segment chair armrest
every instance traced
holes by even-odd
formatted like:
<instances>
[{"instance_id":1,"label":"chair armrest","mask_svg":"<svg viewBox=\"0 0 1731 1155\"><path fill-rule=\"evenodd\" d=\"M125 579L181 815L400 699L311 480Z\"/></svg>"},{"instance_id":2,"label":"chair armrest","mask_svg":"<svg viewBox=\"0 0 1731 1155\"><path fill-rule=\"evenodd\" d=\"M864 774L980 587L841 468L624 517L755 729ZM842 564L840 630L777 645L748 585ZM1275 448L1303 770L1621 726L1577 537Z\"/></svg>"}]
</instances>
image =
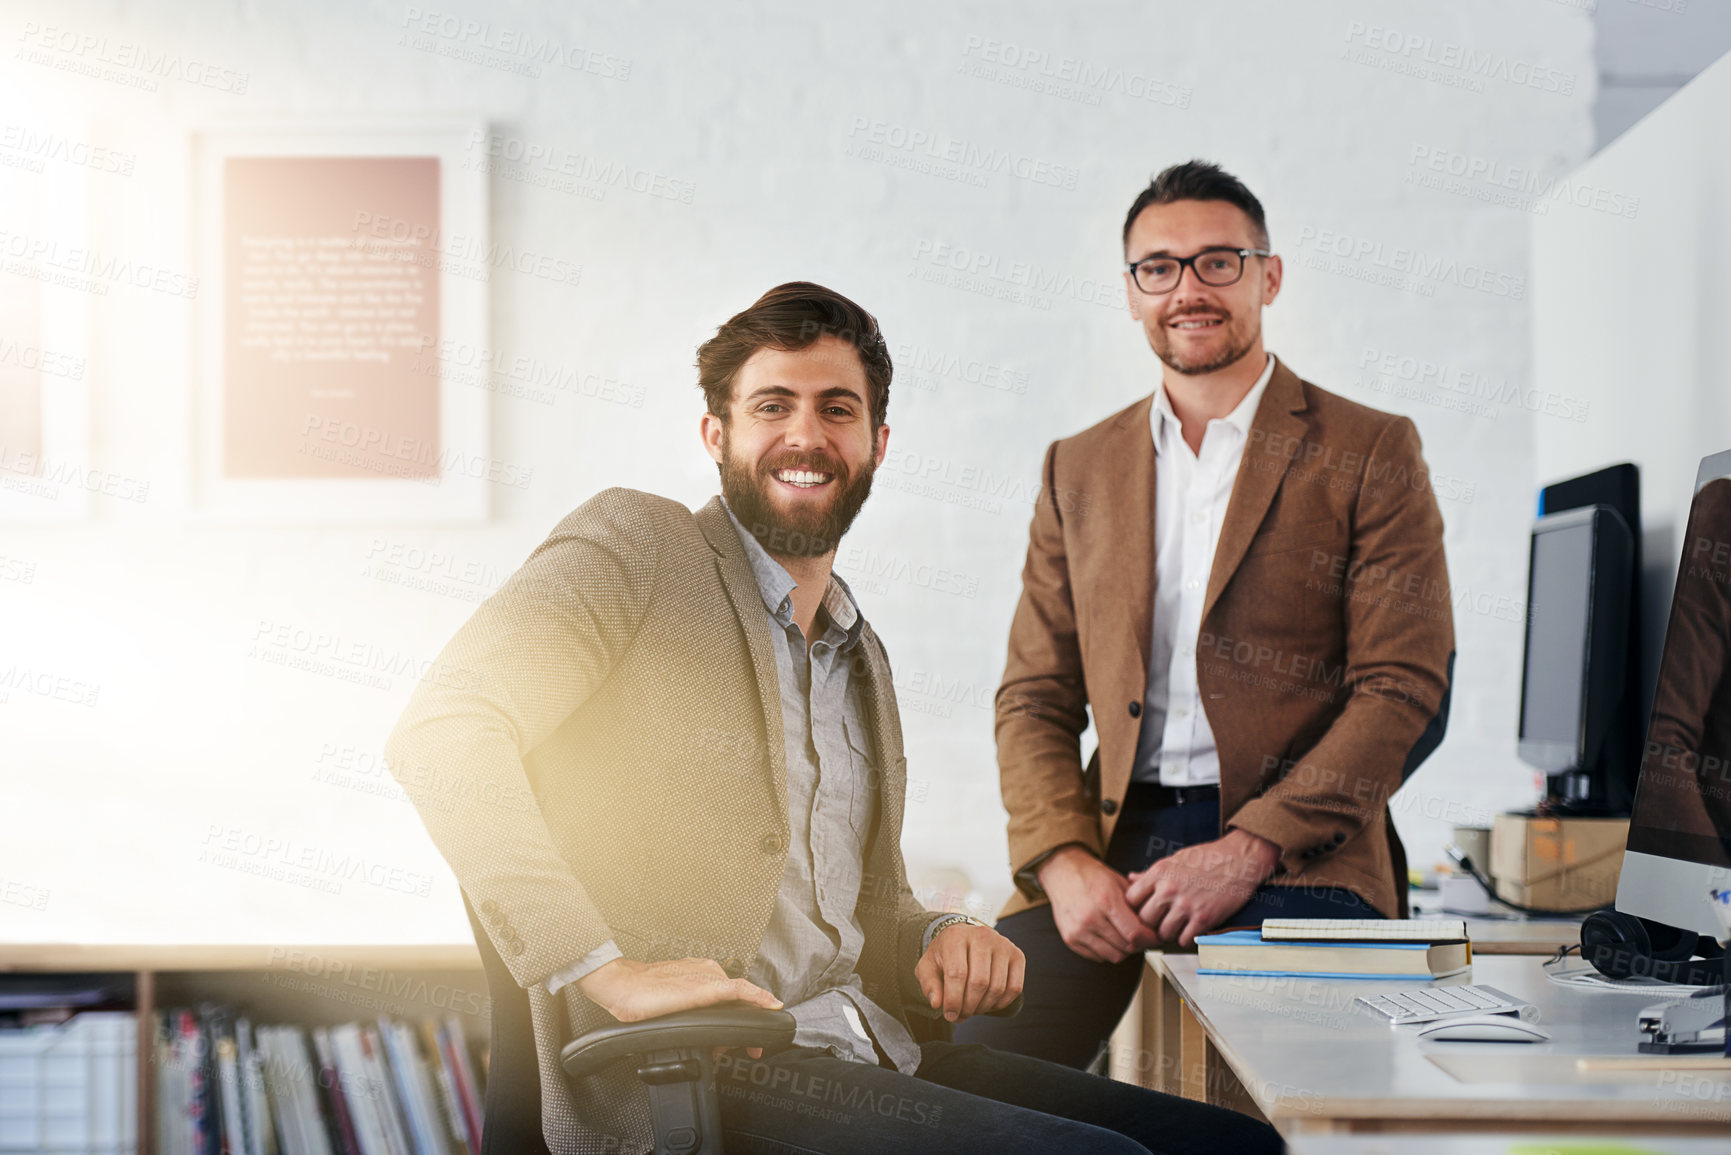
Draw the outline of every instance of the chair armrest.
<instances>
[{"instance_id":1,"label":"chair armrest","mask_svg":"<svg viewBox=\"0 0 1731 1155\"><path fill-rule=\"evenodd\" d=\"M585 1077L619 1058L658 1051L715 1047L781 1047L791 1044L795 1031L794 1017L786 1010L769 1010L745 1004L726 1004L673 1013L632 1023L622 1023L598 1028L566 1044L561 1053L561 1065L568 1076L574 1079Z\"/></svg>"}]
</instances>

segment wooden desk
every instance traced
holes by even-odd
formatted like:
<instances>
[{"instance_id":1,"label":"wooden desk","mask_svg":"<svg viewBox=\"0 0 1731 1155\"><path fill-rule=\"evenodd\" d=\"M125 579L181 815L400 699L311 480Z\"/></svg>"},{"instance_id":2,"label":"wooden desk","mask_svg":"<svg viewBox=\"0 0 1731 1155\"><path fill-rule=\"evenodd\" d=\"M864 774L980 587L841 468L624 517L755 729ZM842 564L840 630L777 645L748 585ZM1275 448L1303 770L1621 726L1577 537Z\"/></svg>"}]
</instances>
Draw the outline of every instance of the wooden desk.
<instances>
[{"instance_id":1,"label":"wooden desk","mask_svg":"<svg viewBox=\"0 0 1731 1155\"><path fill-rule=\"evenodd\" d=\"M1591 1142L1578 1135L1504 1133L1467 1136L1451 1135L1422 1136L1412 1135L1375 1136L1357 1135L1320 1135L1300 1138L1289 1144L1290 1155L1512 1155L1562 1155L1574 1149L1564 1145ZM1644 1132L1618 1136L1616 1148L1601 1155L1724 1155L1726 1144L1724 1138L1685 1138L1666 1133Z\"/></svg>"},{"instance_id":2,"label":"wooden desk","mask_svg":"<svg viewBox=\"0 0 1731 1155\"><path fill-rule=\"evenodd\" d=\"M1315 1132L1515 1132L1569 1134L1653 1133L1731 1136L1731 1073L1661 1071L1579 1072L1576 1056L1637 1054L1636 1012L1659 999L1650 994L1580 992L1557 987L1544 978L1538 957L1476 956L1471 975L1444 981L1489 984L1540 1008L1540 1024L1554 1036L1547 1044L1420 1042L1413 1028L1393 1028L1352 1004L1357 995L1399 988L1388 981L1198 976L1195 955L1167 955L1158 961L1165 977L1166 1014L1180 1057L1175 1073L1180 1094L1264 1116L1290 1138Z\"/></svg>"},{"instance_id":3,"label":"wooden desk","mask_svg":"<svg viewBox=\"0 0 1731 1155\"><path fill-rule=\"evenodd\" d=\"M1157 961L1162 953L1150 951L1138 994L1111 1041L1108 1054L1110 1075L1119 1080L1178 1094L1177 1070L1180 1061L1175 1023L1168 1028L1164 1011L1166 1004L1163 973ZM1561 948L1579 944L1579 919L1490 919L1466 918L1475 956L1512 954L1551 957Z\"/></svg>"}]
</instances>

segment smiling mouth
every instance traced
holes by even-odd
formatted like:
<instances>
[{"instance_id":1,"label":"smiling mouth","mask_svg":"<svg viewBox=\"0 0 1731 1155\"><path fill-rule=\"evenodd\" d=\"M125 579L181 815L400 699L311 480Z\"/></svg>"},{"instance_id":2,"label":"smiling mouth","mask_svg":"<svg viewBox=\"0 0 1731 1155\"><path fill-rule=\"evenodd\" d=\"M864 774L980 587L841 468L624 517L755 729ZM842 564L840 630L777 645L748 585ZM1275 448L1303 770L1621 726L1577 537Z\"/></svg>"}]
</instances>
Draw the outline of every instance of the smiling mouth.
<instances>
[{"instance_id":1,"label":"smiling mouth","mask_svg":"<svg viewBox=\"0 0 1731 1155\"><path fill-rule=\"evenodd\" d=\"M833 480L834 475L827 472L802 469L780 469L772 471L772 475L776 480L793 488L804 489L819 488Z\"/></svg>"},{"instance_id":2,"label":"smiling mouth","mask_svg":"<svg viewBox=\"0 0 1731 1155\"><path fill-rule=\"evenodd\" d=\"M1183 331L1201 331L1221 326L1225 323L1225 318L1214 315L1188 315L1169 322L1169 327Z\"/></svg>"}]
</instances>

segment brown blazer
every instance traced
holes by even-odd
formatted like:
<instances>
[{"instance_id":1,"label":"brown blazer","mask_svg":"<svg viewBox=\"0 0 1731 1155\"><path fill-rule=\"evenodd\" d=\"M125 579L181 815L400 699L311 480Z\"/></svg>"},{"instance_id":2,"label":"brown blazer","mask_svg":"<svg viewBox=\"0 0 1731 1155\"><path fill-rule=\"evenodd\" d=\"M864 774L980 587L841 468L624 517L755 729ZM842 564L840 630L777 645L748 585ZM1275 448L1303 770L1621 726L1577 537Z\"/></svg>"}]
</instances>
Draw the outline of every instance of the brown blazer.
<instances>
[{"instance_id":1,"label":"brown blazer","mask_svg":"<svg viewBox=\"0 0 1731 1155\"><path fill-rule=\"evenodd\" d=\"M763 939L784 869L789 840L781 698L762 599L738 535L718 498L696 513L664 497L610 488L575 509L456 634L415 692L386 749L388 760L512 975L527 993L539 1059L544 1133L555 1155L647 1150L651 1144L647 1094L635 1076L615 1069L572 1086L557 1064L562 1043L613 1019L571 984L550 996L545 981L611 938L633 960L711 957L737 978L747 974ZM866 939L858 968L866 994L920 1036L945 1029L906 1016L929 1009L912 975L931 919L909 889L900 848L906 765L890 670L881 642L867 624L855 658L876 749L879 790L857 913Z\"/></svg>"},{"instance_id":2,"label":"brown blazer","mask_svg":"<svg viewBox=\"0 0 1731 1155\"><path fill-rule=\"evenodd\" d=\"M1391 917L1406 911L1405 859L1387 809L1388 798L1441 737L1453 660L1452 615L1440 517L1413 422L1351 402L1303 381L1278 361L1252 424L1213 562L1197 646L1199 687L1220 756L1222 824L1266 837L1283 851L1273 884L1346 887ZM1102 855L1129 782L1146 688L1154 574L1155 455L1149 424L1152 395L1077 435L1055 442L1047 452L1003 681L996 698L997 747L1017 891L1003 913L1012 914L1044 900L1029 867L1059 846L1076 842ZM1098 749L1085 772L1079 746L1092 706Z\"/></svg>"}]
</instances>

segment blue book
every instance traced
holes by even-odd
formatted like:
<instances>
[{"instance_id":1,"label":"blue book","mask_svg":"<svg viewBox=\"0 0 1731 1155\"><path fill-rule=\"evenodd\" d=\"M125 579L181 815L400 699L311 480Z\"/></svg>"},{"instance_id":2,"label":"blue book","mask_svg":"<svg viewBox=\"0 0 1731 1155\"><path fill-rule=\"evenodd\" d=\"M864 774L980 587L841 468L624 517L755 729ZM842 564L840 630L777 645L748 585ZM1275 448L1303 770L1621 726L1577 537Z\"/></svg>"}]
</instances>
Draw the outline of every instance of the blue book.
<instances>
[{"instance_id":1,"label":"blue book","mask_svg":"<svg viewBox=\"0 0 1731 1155\"><path fill-rule=\"evenodd\" d=\"M1265 941L1258 930L1241 930L1197 937L1199 975L1243 975L1321 978L1427 980L1468 972L1471 962L1470 943L1464 940L1430 943L1411 942Z\"/></svg>"}]
</instances>

